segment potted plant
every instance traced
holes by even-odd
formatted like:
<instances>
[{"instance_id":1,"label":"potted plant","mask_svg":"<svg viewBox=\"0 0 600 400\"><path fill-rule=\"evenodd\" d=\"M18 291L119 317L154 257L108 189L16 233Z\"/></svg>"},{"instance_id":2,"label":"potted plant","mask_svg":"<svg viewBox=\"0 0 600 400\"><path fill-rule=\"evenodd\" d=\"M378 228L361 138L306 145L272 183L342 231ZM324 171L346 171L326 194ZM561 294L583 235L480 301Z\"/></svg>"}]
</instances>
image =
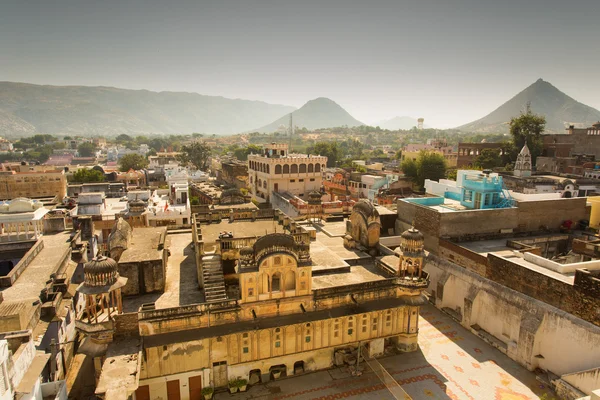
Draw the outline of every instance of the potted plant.
<instances>
[{"instance_id":1,"label":"potted plant","mask_svg":"<svg viewBox=\"0 0 600 400\"><path fill-rule=\"evenodd\" d=\"M238 379L237 384L240 392L245 392L247 388L247 383L249 382L245 379Z\"/></svg>"},{"instance_id":2,"label":"potted plant","mask_svg":"<svg viewBox=\"0 0 600 400\"><path fill-rule=\"evenodd\" d=\"M211 400L214 392L214 390L211 386L202 388L201 393L203 396L205 400Z\"/></svg>"},{"instance_id":3,"label":"potted plant","mask_svg":"<svg viewBox=\"0 0 600 400\"><path fill-rule=\"evenodd\" d=\"M277 369L274 369L273 371L273 375L274 379L278 379L281 375L281 370Z\"/></svg>"},{"instance_id":4,"label":"potted plant","mask_svg":"<svg viewBox=\"0 0 600 400\"><path fill-rule=\"evenodd\" d=\"M229 392L232 394L237 392L239 388L238 389L237 383L237 379L232 379L234 380L230 380L228 385L229 389Z\"/></svg>"}]
</instances>

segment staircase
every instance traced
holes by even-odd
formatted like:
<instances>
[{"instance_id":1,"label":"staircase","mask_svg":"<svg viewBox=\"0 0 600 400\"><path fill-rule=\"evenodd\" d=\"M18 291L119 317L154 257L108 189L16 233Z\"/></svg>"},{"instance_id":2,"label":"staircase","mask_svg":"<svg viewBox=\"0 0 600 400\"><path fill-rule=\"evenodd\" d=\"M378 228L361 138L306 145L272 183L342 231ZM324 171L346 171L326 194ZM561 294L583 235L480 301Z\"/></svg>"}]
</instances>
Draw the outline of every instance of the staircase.
<instances>
[{"instance_id":1,"label":"staircase","mask_svg":"<svg viewBox=\"0 0 600 400\"><path fill-rule=\"evenodd\" d=\"M205 300L207 302L225 301L227 298L221 261L221 255L208 254L202 257L202 268L204 288Z\"/></svg>"}]
</instances>

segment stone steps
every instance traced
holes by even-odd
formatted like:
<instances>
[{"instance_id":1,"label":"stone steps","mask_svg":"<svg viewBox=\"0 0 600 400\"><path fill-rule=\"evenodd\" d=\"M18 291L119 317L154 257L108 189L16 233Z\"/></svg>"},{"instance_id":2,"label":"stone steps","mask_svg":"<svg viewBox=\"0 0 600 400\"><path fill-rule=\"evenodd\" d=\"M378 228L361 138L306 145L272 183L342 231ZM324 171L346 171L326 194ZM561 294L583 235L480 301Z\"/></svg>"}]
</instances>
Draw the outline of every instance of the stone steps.
<instances>
[{"instance_id":1,"label":"stone steps","mask_svg":"<svg viewBox=\"0 0 600 400\"><path fill-rule=\"evenodd\" d=\"M202 265L205 301L209 302L218 301L223 301L227 300L226 290L225 285L223 272L221 264L221 259L220 255L212 254L207 254L202 259Z\"/></svg>"}]
</instances>

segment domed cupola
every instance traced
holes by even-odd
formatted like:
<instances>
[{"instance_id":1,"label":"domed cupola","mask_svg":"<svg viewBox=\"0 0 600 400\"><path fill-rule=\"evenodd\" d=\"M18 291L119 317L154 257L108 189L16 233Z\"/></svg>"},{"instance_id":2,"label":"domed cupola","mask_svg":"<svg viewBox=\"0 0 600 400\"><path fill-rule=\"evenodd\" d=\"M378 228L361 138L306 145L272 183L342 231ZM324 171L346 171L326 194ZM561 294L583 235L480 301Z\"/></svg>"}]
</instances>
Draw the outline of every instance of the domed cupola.
<instances>
[{"instance_id":1,"label":"domed cupola","mask_svg":"<svg viewBox=\"0 0 600 400\"><path fill-rule=\"evenodd\" d=\"M117 262L110 258L104 256L100 256L93 259L84 265L84 286L89 287L107 287L117 283L119 276Z\"/></svg>"},{"instance_id":2,"label":"domed cupola","mask_svg":"<svg viewBox=\"0 0 600 400\"><path fill-rule=\"evenodd\" d=\"M400 246L403 253L417 254L422 252L424 248L424 237L422 233L418 230L412 227L405 231L401 235Z\"/></svg>"}]
</instances>

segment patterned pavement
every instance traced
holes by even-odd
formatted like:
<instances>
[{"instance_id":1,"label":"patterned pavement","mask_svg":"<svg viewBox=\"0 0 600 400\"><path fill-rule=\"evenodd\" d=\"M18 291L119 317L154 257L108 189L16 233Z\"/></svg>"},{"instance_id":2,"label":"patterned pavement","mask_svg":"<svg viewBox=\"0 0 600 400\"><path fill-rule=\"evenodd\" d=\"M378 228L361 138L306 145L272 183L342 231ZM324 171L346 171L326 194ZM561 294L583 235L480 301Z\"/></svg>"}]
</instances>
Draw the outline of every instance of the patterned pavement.
<instances>
[{"instance_id":1,"label":"patterned pavement","mask_svg":"<svg viewBox=\"0 0 600 400\"><path fill-rule=\"evenodd\" d=\"M379 359L380 363L414 400L464 400L520 400L539 399L541 395L546 400L558 399L551 390L537 380L533 374L465 329L433 306L428 305L421 308L419 342L420 348L416 352L391 356ZM248 392L235 394L217 393L216 400L232 399L323 400L348 398L365 399L393 399L402 397L395 397L364 362L365 372L359 377L352 377L347 368L337 368L285 379L250 388Z\"/></svg>"}]
</instances>

